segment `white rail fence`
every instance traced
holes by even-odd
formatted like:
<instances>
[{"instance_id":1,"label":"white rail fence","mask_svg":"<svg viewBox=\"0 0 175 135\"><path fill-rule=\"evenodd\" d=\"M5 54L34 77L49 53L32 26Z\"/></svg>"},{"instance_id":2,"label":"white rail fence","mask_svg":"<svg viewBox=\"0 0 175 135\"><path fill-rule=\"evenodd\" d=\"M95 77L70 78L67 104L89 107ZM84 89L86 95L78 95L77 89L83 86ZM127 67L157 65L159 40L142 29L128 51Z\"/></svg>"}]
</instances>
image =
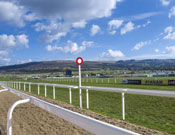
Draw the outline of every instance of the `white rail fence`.
<instances>
[{"instance_id":1,"label":"white rail fence","mask_svg":"<svg viewBox=\"0 0 175 135\"><path fill-rule=\"evenodd\" d=\"M115 135L139 135L139 134L122 128L106 123L95 119L78 113L74 112L56 105L50 103L39 99L35 97L28 95L16 90L7 87L1 86L2 87L9 90L11 92L26 100L21 100L14 103L10 109L8 115L7 133L9 133L6 135L12 135L12 114L15 107L20 104L29 102L51 113L68 121L90 132L99 135L110 135L108 134Z\"/></svg>"},{"instance_id":2,"label":"white rail fence","mask_svg":"<svg viewBox=\"0 0 175 135\"><path fill-rule=\"evenodd\" d=\"M125 93L133 94L144 95L158 96L167 97L175 97L175 91L165 91L151 90L135 89L131 89L115 88L101 87L85 86L81 86L80 88L86 90L86 108L89 109L89 95L88 91L91 90L102 91L113 92L122 93L122 119L125 120ZM78 86L69 85L55 84L45 83L41 83L23 82L19 82L5 81L0 82L0 83L9 87L15 88L17 89L21 87L21 84L25 85L24 86L24 91L26 91L26 85L30 86L28 91L31 92L31 85L38 85L38 96L40 93L40 87L41 85L44 86L44 94L46 98L47 96L47 86L52 86L53 88L53 99L55 99L56 95L55 97L56 92L55 91L55 87L64 88L68 88L69 90L69 103L72 104L72 89L76 89L79 88ZM79 95L79 100L82 100L81 95ZM80 106L81 108L81 105Z\"/></svg>"}]
</instances>

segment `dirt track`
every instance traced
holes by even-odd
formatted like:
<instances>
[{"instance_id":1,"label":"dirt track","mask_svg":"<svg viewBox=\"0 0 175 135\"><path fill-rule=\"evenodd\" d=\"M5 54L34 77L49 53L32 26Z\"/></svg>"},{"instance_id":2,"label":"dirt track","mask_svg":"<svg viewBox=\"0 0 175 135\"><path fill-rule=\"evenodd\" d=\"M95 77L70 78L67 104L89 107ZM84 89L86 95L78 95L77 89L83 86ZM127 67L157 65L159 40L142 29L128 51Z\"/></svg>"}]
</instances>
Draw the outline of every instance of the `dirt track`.
<instances>
[{"instance_id":1,"label":"dirt track","mask_svg":"<svg viewBox=\"0 0 175 135\"><path fill-rule=\"evenodd\" d=\"M71 124L66 121L55 116L31 104L27 103L28 104L21 105L15 109L13 123L13 131L14 135L29 135L27 134L34 135L64 135L64 134L68 135L91 134L86 131L78 127ZM114 125L118 126L137 132L141 134L147 135L160 134L165 134L158 131L139 126L132 124L119 120L109 117L98 114L89 110L81 109L72 105L46 98L37 96L39 98L58 105L63 107L88 116L110 123ZM0 94L0 129L4 130L6 126L6 119L7 111L10 106L12 103L20 98L15 95L8 92L4 92Z\"/></svg>"},{"instance_id":2,"label":"dirt track","mask_svg":"<svg viewBox=\"0 0 175 135\"><path fill-rule=\"evenodd\" d=\"M21 105L19 105L15 110L13 114L13 135L80 135L84 135L91 134L86 131L85 130L73 125L68 122L37 107L29 103ZM6 135L6 124L7 112L9 108L15 101L20 99L19 97L9 92L3 92L1 93L0 94L0 128L1 132L0 135Z\"/></svg>"}]
</instances>

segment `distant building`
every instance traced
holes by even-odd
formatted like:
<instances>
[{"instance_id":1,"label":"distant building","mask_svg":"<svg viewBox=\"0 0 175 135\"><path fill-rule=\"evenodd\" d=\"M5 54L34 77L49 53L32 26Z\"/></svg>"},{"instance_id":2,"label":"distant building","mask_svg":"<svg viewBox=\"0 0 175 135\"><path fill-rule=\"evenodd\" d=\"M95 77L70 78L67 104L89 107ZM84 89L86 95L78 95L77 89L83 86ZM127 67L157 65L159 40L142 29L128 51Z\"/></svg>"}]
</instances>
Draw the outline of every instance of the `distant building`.
<instances>
[{"instance_id":1,"label":"distant building","mask_svg":"<svg viewBox=\"0 0 175 135\"><path fill-rule=\"evenodd\" d=\"M66 75L67 77L71 77L72 75L72 70L66 70Z\"/></svg>"}]
</instances>

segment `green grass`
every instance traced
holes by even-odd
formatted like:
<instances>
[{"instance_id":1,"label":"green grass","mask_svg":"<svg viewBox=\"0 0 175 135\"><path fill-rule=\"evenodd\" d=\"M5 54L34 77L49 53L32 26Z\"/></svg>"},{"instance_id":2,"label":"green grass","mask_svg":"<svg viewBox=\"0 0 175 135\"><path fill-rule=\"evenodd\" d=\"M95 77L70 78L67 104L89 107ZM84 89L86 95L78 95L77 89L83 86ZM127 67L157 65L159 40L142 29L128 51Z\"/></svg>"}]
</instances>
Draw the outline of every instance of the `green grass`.
<instances>
[{"instance_id":1,"label":"green grass","mask_svg":"<svg viewBox=\"0 0 175 135\"><path fill-rule=\"evenodd\" d=\"M124 79L122 78L112 78L109 79L109 84L107 78L91 78L86 79L86 81L83 77L82 82L82 86L91 86L108 87L121 88L125 88L142 89L147 89L156 90L160 90L175 91L175 87L174 86L160 85L144 85L128 84L123 84L120 82ZM34 80L28 80L25 82L39 82L48 83L61 84L78 85L78 79L69 79L69 81L66 81L66 79L54 80L49 79L47 80L36 80L32 79ZM124 78L125 79L139 79L156 80L154 79L161 80L166 80L170 79L171 80L175 80L175 78L173 77L161 77L157 78L153 77L155 78ZM74 82L70 81L73 80L74 80ZM96 80L96 79L97 79L97 83ZM115 79L116 79L116 83L115 80ZM103 79L103 83L102 81Z\"/></svg>"},{"instance_id":2,"label":"green grass","mask_svg":"<svg viewBox=\"0 0 175 135\"><path fill-rule=\"evenodd\" d=\"M175 134L175 98L160 97L150 96L139 95L129 94L125 94L126 112L126 121L139 125L154 129L161 131L167 132L171 134ZM121 93L119 93L98 91L89 91L89 100L90 110L105 115L113 117L118 119L122 119ZM69 103L69 90L64 88L56 88L56 100L62 101L68 103ZM78 106L79 106L79 94L78 89L72 89L72 101L73 105ZM53 94L52 90L53 88L48 86L47 89L47 97L51 99ZM85 90L82 91L83 103L83 108L86 108L86 95ZM32 93L37 94L37 89L39 88L35 85L32 85L31 89ZM44 96L44 86L40 86L40 95ZM105 86L112 87L115 85L111 84L106 84L108 83L102 85ZM71 84L71 83L65 82L62 84ZM28 91L28 85L26 85L26 91ZM23 89L23 85L21 85L21 89ZM165 86L168 87L172 87L170 86Z\"/></svg>"}]
</instances>

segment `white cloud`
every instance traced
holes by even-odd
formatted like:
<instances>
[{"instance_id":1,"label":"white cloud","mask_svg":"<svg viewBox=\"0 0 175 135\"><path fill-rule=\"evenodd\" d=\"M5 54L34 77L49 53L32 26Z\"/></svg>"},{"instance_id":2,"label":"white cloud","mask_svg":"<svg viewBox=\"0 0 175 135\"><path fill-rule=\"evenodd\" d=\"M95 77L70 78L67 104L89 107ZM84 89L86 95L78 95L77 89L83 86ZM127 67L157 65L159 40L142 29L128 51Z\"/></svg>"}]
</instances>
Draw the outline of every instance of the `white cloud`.
<instances>
[{"instance_id":1,"label":"white cloud","mask_svg":"<svg viewBox=\"0 0 175 135\"><path fill-rule=\"evenodd\" d=\"M131 31L134 30L134 24L132 22L128 22L121 30L120 32L122 36L123 35L126 34L126 33Z\"/></svg>"},{"instance_id":2,"label":"white cloud","mask_svg":"<svg viewBox=\"0 0 175 135\"><path fill-rule=\"evenodd\" d=\"M170 18L174 16L175 16L175 6L170 9L168 17Z\"/></svg>"},{"instance_id":3,"label":"white cloud","mask_svg":"<svg viewBox=\"0 0 175 135\"><path fill-rule=\"evenodd\" d=\"M16 48L18 48L22 46L28 47L28 43L29 41L27 35L24 34L15 36L14 35L10 35L2 34L4 35L0 35L0 57L1 57L0 59L5 62L9 62L10 59L8 55L9 55L9 51L11 51Z\"/></svg>"},{"instance_id":4,"label":"white cloud","mask_svg":"<svg viewBox=\"0 0 175 135\"><path fill-rule=\"evenodd\" d=\"M109 34L114 35L115 34L117 29L123 24L123 20L114 20L116 19L110 21L109 20L108 25L110 31Z\"/></svg>"},{"instance_id":5,"label":"white cloud","mask_svg":"<svg viewBox=\"0 0 175 135\"><path fill-rule=\"evenodd\" d=\"M159 51L159 49L155 49L155 52L158 53Z\"/></svg>"},{"instance_id":6,"label":"white cloud","mask_svg":"<svg viewBox=\"0 0 175 135\"><path fill-rule=\"evenodd\" d=\"M95 25L93 24L91 28L91 35L93 36L100 32L101 28L97 25Z\"/></svg>"},{"instance_id":7,"label":"white cloud","mask_svg":"<svg viewBox=\"0 0 175 135\"><path fill-rule=\"evenodd\" d=\"M146 23L141 26L144 27L145 27L151 23L151 21L147 21Z\"/></svg>"},{"instance_id":8,"label":"white cloud","mask_svg":"<svg viewBox=\"0 0 175 135\"><path fill-rule=\"evenodd\" d=\"M37 0L12 0L9 0L5 1L0 1L0 21L6 21L10 23L14 23L19 26L24 26L26 21L30 21L39 20L43 22L42 27L40 24L36 24L35 27L39 27L41 28L36 28L36 31L41 31L42 28L45 32L41 37L40 39L41 41L49 43L54 41L55 40L59 40L60 37L64 36L70 31L71 27L78 28L83 28L86 26L86 22L90 20L98 18L102 18L111 16L112 12L112 10L116 8L116 4L117 2L121 2L123 0L88 0L90 1L75 0L67 1L69 0L64 1L60 0L52 0L52 2L49 1L51 0L43 0L45 1ZM53 27L51 26L56 26L57 25L58 26L55 30L51 28ZM60 24L65 25L67 26L63 27L65 26L60 26ZM47 21L42 21L42 20L46 20ZM50 22L50 24L47 23Z\"/></svg>"},{"instance_id":9,"label":"white cloud","mask_svg":"<svg viewBox=\"0 0 175 135\"><path fill-rule=\"evenodd\" d=\"M8 65L8 63L12 60L10 58L2 57L0 55L0 65Z\"/></svg>"},{"instance_id":10,"label":"white cloud","mask_svg":"<svg viewBox=\"0 0 175 135\"><path fill-rule=\"evenodd\" d=\"M86 25L86 21L82 20L81 21L72 23L72 27L77 28L84 28Z\"/></svg>"},{"instance_id":11,"label":"white cloud","mask_svg":"<svg viewBox=\"0 0 175 135\"><path fill-rule=\"evenodd\" d=\"M108 25L110 29L116 29L120 27L122 25L123 21L124 20L112 20L108 22Z\"/></svg>"},{"instance_id":12,"label":"white cloud","mask_svg":"<svg viewBox=\"0 0 175 135\"><path fill-rule=\"evenodd\" d=\"M175 46L166 46L165 49L166 50L165 53L170 54L171 54L175 55Z\"/></svg>"},{"instance_id":13,"label":"white cloud","mask_svg":"<svg viewBox=\"0 0 175 135\"><path fill-rule=\"evenodd\" d=\"M160 0L163 6L167 6L171 3L170 2L169 0Z\"/></svg>"},{"instance_id":14,"label":"white cloud","mask_svg":"<svg viewBox=\"0 0 175 135\"><path fill-rule=\"evenodd\" d=\"M41 18L49 19L47 18L54 19L62 19L68 21L77 22L81 20L87 20L97 18L108 17L112 14L112 10L115 8L117 0L88 0L90 1L74 0L69 1L67 0L64 1L60 0L52 0L52 2L49 1L51 0L43 0L45 1L37 0L32 0L28 1L24 0L17 0L18 4L24 6L27 10L35 12L37 16L38 16Z\"/></svg>"},{"instance_id":15,"label":"white cloud","mask_svg":"<svg viewBox=\"0 0 175 135\"><path fill-rule=\"evenodd\" d=\"M22 7L20 6L18 6L11 2L5 1L0 1L0 21L7 22L10 24L14 24L21 27L24 26L24 22L22 16L23 18L23 12L24 12Z\"/></svg>"},{"instance_id":16,"label":"white cloud","mask_svg":"<svg viewBox=\"0 0 175 135\"><path fill-rule=\"evenodd\" d=\"M76 54L81 53L79 52L85 51L87 47L89 47L94 43L91 41L87 42L89 41L83 41L81 46L80 46L75 42L73 42L69 40L68 42L67 40L67 45L63 47L58 46L54 45L55 46L50 45L46 46L46 50L49 51L61 51L65 53Z\"/></svg>"},{"instance_id":17,"label":"white cloud","mask_svg":"<svg viewBox=\"0 0 175 135\"><path fill-rule=\"evenodd\" d=\"M169 26L170 27L166 27L164 31L165 34L168 34L162 38L164 39L175 40L175 27Z\"/></svg>"},{"instance_id":18,"label":"white cloud","mask_svg":"<svg viewBox=\"0 0 175 135\"><path fill-rule=\"evenodd\" d=\"M144 19L148 18L161 14L161 12L145 12L147 13L143 13L130 16L122 17L122 20L127 21L131 21Z\"/></svg>"},{"instance_id":19,"label":"white cloud","mask_svg":"<svg viewBox=\"0 0 175 135\"><path fill-rule=\"evenodd\" d=\"M171 58L171 59L175 57L175 46L166 46L165 49L166 50L160 53L158 52L160 52L159 49L157 49L155 50L156 54L145 54L137 56L129 57L129 59L160 59Z\"/></svg>"},{"instance_id":20,"label":"white cloud","mask_svg":"<svg viewBox=\"0 0 175 135\"><path fill-rule=\"evenodd\" d=\"M112 58L116 59L123 58L125 55L119 50L114 50L110 49L106 52L103 52L102 55L102 57Z\"/></svg>"},{"instance_id":21,"label":"white cloud","mask_svg":"<svg viewBox=\"0 0 175 135\"><path fill-rule=\"evenodd\" d=\"M32 21L39 20L39 18L35 15L37 14L32 13L30 14L28 14L24 15L24 19L27 21Z\"/></svg>"},{"instance_id":22,"label":"white cloud","mask_svg":"<svg viewBox=\"0 0 175 135\"><path fill-rule=\"evenodd\" d=\"M21 35L17 35L16 38L16 45L24 45L27 49L28 47L28 43L29 41L27 35L23 34Z\"/></svg>"},{"instance_id":23,"label":"white cloud","mask_svg":"<svg viewBox=\"0 0 175 135\"><path fill-rule=\"evenodd\" d=\"M27 37L28 36L24 34L15 36L14 35L10 35L2 34L4 35L0 35L0 50L4 50L19 46L23 46L28 47L28 43L29 41Z\"/></svg>"},{"instance_id":24,"label":"white cloud","mask_svg":"<svg viewBox=\"0 0 175 135\"><path fill-rule=\"evenodd\" d=\"M146 41L144 42L140 42L135 45L132 50L139 50L143 47L149 44L151 44L151 41Z\"/></svg>"},{"instance_id":25,"label":"white cloud","mask_svg":"<svg viewBox=\"0 0 175 135\"><path fill-rule=\"evenodd\" d=\"M7 56L8 55L8 51L4 50L0 50L0 56Z\"/></svg>"},{"instance_id":26,"label":"white cloud","mask_svg":"<svg viewBox=\"0 0 175 135\"><path fill-rule=\"evenodd\" d=\"M37 32L41 31L45 31L45 33L44 34L40 36L40 41L46 43L50 43L54 41L55 40L59 40L61 37L66 36L67 32L69 32L70 28L70 25L65 23L58 23L54 21L52 21L49 25L45 25L41 23L37 23L34 25L35 29Z\"/></svg>"}]
</instances>

